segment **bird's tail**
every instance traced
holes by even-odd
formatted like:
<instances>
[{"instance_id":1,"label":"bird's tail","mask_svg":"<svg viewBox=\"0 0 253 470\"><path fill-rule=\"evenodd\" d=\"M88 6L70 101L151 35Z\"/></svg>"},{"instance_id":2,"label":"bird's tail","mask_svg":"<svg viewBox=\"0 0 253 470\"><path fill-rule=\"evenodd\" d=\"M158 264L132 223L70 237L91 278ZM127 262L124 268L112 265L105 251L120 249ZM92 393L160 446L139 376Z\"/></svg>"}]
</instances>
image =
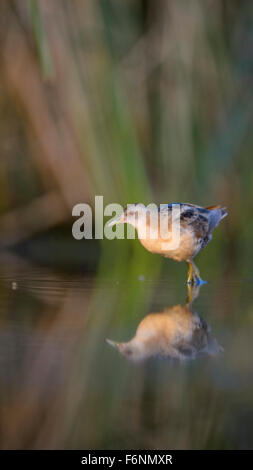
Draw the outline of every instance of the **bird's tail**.
<instances>
[{"instance_id":1,"label":"bird's tail","mask_svg":"<svg viewBox=\"0 0 253 470\"><path fill-rule=\"evenodd\" d=\"M226 207L222 207L219 205L212 205L214 206L209 206L205 208L211 211L213 210L217 210L217 208L220 212L220 216L221 214L220 220L224 218L228 215Z\"/></svg>"},{"instance_id":2,"label":"bird's tail","mask_svg":"<svg viewBox=\"0 0 253 470\"><path fill-rule=\"evenodd\" d=\"M228 214L227 209L226 207L221 207L221 219L225 218Z\"/></svg>"},{"instance_id":3,"label":"bird's tail","mask_svg":"<svg viewBox=\"0 0 253 470\"><path fill-rule=\"evenodd\" d=\"M227 211L225 207L221 207L220 205L215 205L217 206L210 206L205 209L208 209L210 212L209 223L209 227L212 232L218 225L223 218L227 216Z\"/></svg>"}]
</instances>

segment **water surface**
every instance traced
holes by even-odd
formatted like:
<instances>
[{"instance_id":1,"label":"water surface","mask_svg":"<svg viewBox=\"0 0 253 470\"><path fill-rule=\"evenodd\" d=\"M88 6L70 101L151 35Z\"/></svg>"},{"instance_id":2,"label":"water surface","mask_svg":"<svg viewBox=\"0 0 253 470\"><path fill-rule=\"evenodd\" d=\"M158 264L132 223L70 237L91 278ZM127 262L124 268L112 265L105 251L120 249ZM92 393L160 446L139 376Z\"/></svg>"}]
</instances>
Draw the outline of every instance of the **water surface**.
<instances>
[{"instance_id":1,"label":"water surface","mask_svg":"<svg viewBox=\"0 0 253 470\"><path fill-rule=\"evenodd\" d=\"M253 280L215 280L202 287L189 310L187 303L187 289L183 283L160 279L99 279L85 273L78 275L65 274L32 266L23 261L8 261L1 263L0 280L0 445L2 449L88 448L163 449L252 448L253 440L253 367L252 363L253 313ZM140 337L137 342L142 352L126 354L107 343L106 339L125 344L133 338L141 322Z\"/></svg>"}]
</instances>

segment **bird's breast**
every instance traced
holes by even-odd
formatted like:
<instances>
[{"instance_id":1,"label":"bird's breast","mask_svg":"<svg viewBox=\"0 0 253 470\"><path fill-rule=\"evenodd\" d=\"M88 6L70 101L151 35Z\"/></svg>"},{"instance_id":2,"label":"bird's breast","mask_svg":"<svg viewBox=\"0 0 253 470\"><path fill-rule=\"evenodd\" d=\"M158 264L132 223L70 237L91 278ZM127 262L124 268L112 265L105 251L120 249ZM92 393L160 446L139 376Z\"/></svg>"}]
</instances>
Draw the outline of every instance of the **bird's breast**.
<instances>
[{"instance_id":1,"label":"bird's breast","mask_svg":"<svg viewBox=\"0 0 253 470\"><path fill-rule=\"evenodd\" d=\"M198 242L194 234L191 230L181 230L180 235L178 240L173 240L172 235L167 239L162 239L160 236L156 239L151 239L148 235L144 238L140 238L140 241L145 248L149 251L177 261L182 261L191 259L199 251Z\"/></svg>"}]
</instances>

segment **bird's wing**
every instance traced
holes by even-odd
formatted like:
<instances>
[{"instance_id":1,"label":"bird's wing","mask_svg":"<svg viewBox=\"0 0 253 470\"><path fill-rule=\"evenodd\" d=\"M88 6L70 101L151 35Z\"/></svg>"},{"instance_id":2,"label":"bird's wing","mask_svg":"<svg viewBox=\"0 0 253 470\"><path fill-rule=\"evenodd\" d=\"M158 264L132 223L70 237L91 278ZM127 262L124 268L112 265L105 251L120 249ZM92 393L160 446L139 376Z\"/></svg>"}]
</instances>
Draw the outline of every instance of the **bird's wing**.
<instances>
[{"instance_id":1,"label":"bird's wing","mask_svg":"<svg viewBox=\"0 0 253 470\"><path fill-rule=\"evenodd\" d=\"M173 206L180 206L180 219L181 227L187 230L191 229L194 233L196 237L202 240L206 243L211 240L211 235L213 230L219 223L221 219L227 215L226 209L220 206L210 206L205 208L203 207L188 203L175 203L173 204L162 204L159 209L161 216L167 214L169 219L169 223L171 222L172 210Z\"/></svg>"},{"instance_id":2,"label":"bird's wing","mask_svg":"<svg viewBox=\"0 0 253 470\"><path fill-rule=\"evenodd\" d=\"M194 231L196 237L203 239L207 235L209 227L208 216L209 212L208 210L192 204L184 203L176 203L172 204L161 204L159 210L161 217L167 217L169 225L170 226L172 219L172 207L180 207L179 220L180 220L181 228ZM174 220L176 223L177 217Z\"/></svg>"},{"instance_id":3,"label":"bird's wing","mask_svg":"<svg viewBox=\"0 0 253 470\"><path fill-rule=\"evenodd\" d=\"M194 232L196 238L204 239L209 233L210 226L209 225L209 211L206 209L201 207L188 204L184 204L181 209L181 213L180 217L181 225L183 228L187 229L191 228Z\"/></svg>"}]
</instances>

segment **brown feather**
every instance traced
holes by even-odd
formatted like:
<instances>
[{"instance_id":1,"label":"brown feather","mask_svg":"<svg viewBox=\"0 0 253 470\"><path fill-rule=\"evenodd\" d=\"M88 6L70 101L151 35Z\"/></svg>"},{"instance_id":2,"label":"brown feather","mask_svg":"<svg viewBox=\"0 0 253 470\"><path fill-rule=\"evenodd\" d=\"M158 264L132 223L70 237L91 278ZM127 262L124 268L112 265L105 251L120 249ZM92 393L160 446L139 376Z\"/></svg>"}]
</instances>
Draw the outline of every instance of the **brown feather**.
<instances>
[{"instance_id":1,"label":"brown feather","mask_svg":"<svg viewBox=\"0 0 253 470\"><path fill-rule=\"evenodd\" d=\"M213 206L209 206L205 207L205 209L210 210L218 209L221 208L221 205L211 205Z\"/></svg>"}]
</instances>

